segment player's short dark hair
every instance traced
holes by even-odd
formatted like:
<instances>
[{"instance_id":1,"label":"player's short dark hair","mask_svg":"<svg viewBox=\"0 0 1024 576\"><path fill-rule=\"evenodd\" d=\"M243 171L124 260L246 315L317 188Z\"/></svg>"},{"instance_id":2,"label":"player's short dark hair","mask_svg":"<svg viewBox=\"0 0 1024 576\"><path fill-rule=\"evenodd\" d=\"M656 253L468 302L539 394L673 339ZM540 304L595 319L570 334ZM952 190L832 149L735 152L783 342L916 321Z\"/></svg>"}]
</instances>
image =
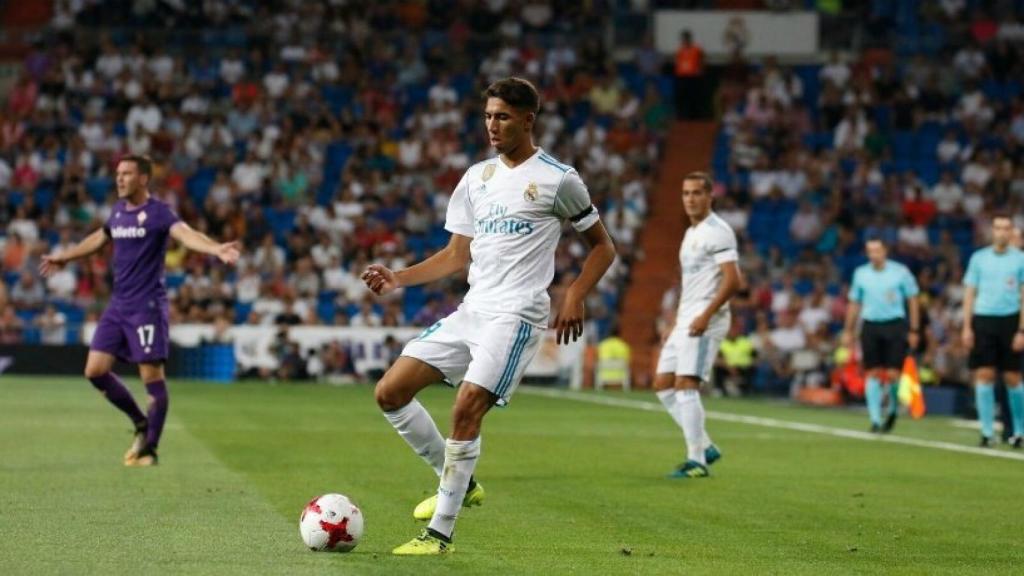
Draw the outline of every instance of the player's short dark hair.
<instances>
[{"instance_id":1,"label":"player's short dark hair","mask_svg":"<svg viewBox=\"0 0 1024 576\"><path fill-rule=\"evenodd\" d=\"M993 223L998 220L1008 220L1012 225L1013 221L1013 218L1009 212L1003 211L997 211L992 214L991 221Z\"/></svg>"},{"instance_id":2,"label":"player's short dark hair","mask_svg":"<svg viewBox=\"0 0 1024 576\"><path fill-rule=\"evenodd\" d=\"M690 180L696 180L701 182L704 190L710 194L712 192L714 183L712 177L707 172L699 171L694 171L684 175L683 182Z\"/></svg>"},{"instance_id":3,"label":"player's short dark hair","mask_svg":"<svg viewBox=\"0 0 1024 576\"><path fill-rule=\"evenodd\" d=\"M142 155L136 155L127 155L121 158L119 162L131 162L135 163L140 173L148 177L152 177L152 162L149 157Z\"/></svg>"},{"instance_id":4,"label":"player's short dark hair","mask_svg":"<svg viewBox=\"0 0 1024 576\"><path fill-rule=\"evenodd\" d=\"M883 237L873 235L865 237L864 242L865 246L869 243L876 242L880 244L885 248L889 248L888 247Z\"/></svg>"},{"instance_id":5,"label":"player's short dark hair","mask_svg":"<svg viewBox=\"0 0 1024 576\"><path fill-rule=\"evenodd\" d=\"M537 89L530 81L517 77L509 77L492 83L483 93L483 98L499 98L514 108L534 113L539 112L540 98Z\"/></svg>"}]
</instances>

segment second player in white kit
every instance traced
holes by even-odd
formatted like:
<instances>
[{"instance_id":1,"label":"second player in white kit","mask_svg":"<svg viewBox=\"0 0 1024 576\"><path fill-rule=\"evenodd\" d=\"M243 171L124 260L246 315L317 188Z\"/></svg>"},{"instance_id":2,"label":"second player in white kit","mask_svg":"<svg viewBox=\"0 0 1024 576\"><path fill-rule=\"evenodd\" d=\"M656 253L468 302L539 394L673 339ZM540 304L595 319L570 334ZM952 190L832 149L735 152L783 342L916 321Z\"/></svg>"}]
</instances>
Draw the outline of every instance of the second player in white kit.
<instances>
[{"instance_id":1,"label":"second player in white kit","mask_svg":"<svg viewBox=\"0 0 1024 576\"><path fill-rule=\"evenodd\" d=\"M721 265L738 261L737 242L734 232L725 221L712 212L700 223L688 229L680 248L679 257L682 273L681 292L674 328L663 346L658 362L657 373L670 373L695 376L704 382L708 382L714 361L721 343L728 331L732 319L728 303L717 309L712 315L706 329L699 335L691 334L690 324L706 311L718 292L722 279Z\"/></svg>"},{"instance_id":2,"label":"second player in white kit","mask_svg":"<svg viewBox=\"0 0 1024 576\"><path fill-rule=\"evenodd\" d=\"M681 290L675 324L663 344L656 369L655 388L660 401L683 431L687 447L687 459L669 475L676 478L695 478L708 476L707 465L721 457L721 453L711 441L705 429L705 417L699 389L701 384L708 381L719 348L729 329L731 318L728 301L738 289L740 282L736 236L731 227L711 210L712 179L704 173L696 172L686 176L683 181L682 192L684 208L690 220L679 253L682 278Z\"/></svg>"}]
</instances>

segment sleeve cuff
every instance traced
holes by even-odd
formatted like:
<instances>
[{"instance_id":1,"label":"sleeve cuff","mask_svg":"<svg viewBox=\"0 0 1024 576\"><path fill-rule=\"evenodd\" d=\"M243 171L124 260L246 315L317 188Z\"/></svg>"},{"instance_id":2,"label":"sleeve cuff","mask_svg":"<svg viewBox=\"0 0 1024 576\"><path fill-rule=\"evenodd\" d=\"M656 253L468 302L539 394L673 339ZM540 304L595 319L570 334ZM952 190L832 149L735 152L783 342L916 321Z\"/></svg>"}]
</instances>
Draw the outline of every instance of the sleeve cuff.
<instances>
[{"instance_id":1,"label":"sleeve cuff","mask_svg":"<svg viewBox=\"0 0 1024 576\"><path fill-rule=\"evenodd\" d=\"M721 264L729 262L733 262L738 261L738 252L734 249L728 249L717 253L713 255L713 259L716 264Z\"/></svg>"},{"instance_id":2,"label":"sleeve cuff","mask_svg":"<svg viewBox=\"0 0 1024 576\"><path fill-rule=\"evenodd\" d=\"M461 225L449 223L446 223L445 230L452 233L472 238L475 236L475 231L473 227L469 225Z\"/></svg>"}]
</instances>

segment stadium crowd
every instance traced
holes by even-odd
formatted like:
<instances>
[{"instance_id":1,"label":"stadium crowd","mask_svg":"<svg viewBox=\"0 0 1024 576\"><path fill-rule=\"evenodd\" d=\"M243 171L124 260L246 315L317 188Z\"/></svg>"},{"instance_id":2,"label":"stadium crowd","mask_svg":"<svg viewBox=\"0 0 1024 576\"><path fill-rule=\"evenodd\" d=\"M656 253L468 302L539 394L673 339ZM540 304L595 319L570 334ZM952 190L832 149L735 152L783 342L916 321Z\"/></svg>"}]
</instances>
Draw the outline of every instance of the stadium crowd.
<instances>
[{"instance_id":1,"label":"stadium crowd","mask_svg":"<svg viewBox=\"0 0 1024 576\"><path fill-rule=\"evenodd\" d=\"M235 271L175 248L166 258L174 322L375 326L428 325L451 311L463 287L459 281L405 290L385 302L370 299L357 274L373 260L396 267L420 259L447 242L442 223L448 196L465 168L488 155L477 95L491 79L519 73L537 82L545 102L536 133L540 146L579 169L620 249L620 259L588 304L594 339L609 333L631 266L673 97L659 54L641 47L631 63L615 62L601 32L611 13L596 4L554 14L553 2L484 2L459 11L441 9L440 2L281 3L211 1L198 4L160 3L101 13L100 3L59 2L47 40L32 50L0 113L0 262L0 343L79 341L81 325L101 312L110 292L108 260L101 254L43 282L36 273L39 255L73 242L104 222L112 202L112 170L121 154L145 153L157 160L152 190L195 227L217 237L243 239L247 254ZM851 271L864 261L862 240L880 236L890 247L890 255L911 267L922 289L928 330L922 352L925 382L967 382L966 353L959 340L961 278L969 253L983 243L994 211L1010 212L1021 229L1024 192L1024 28L1019 7L955 1L920 6L912 2L870 2L856 8L858 49L832 53L822 65L785 65L771 58L748 63L739 44L731 61L718 69L714 108L722 128L715 147L716 209L738 232L748 289L733 305L735 325L719 360L719 382L734 390L785 392L824 382L850 356L838 343ZM583 250L570 233L557 254L553 299L571 280ZM331 350L315 362L345 365L345 350ZM670 317L675 294L667 294L663 321Z\"/></svg>"},{"instance_id":2,"label":"stadium crowd","mask_svg":"<svg viewBox=\"0 0 1024 576\"><path fill-rule=\"evenodd\" d=\"M4 282L0 282L0 343L80 341L82 324L101 314L111 291L108 255L99 254L44 281L36 274L40 255L78 240L105 222L114 199L112 175L119 156L144 153L156 161L150 190L196 229L218 238L243 240L246 253L235 271L173 246L166 260L173 323L370 326L429 325L454 309L464 280L408 289L382 302L371 297L358 276L370 261L397 268L422 258L448 242L443 219L450 192L468 166L492 154L486 142L479 95L490 81L512 73L536 82L544 100L536 132L539 146L579 169L622 255L588 303L594 336L607 332L629 273L636 232L644 218L663 127L671 114L656 67L615 66L599 32L610 15L597 5L554 13L553 2L473 2L463 10L447 10L442 2L283 2L279 4L217 1L198 3L135 3L133 9L109 10L96 2L59 2L47 39L30 52L0 114L0 250ZM580 238L568 233L557 254L553 299L570 283L584 253ZM332 349L323 362L345 354Z\"/></svg>"},{"instance_id":3,"label":"stadium crowd","mask_svg":"<svg viewBox=\"0 0 1024 576\"><path fill-rule=\"evenodd\" d=\"M846 290L855 267L864 262L863 242L867 237L884 239L891 257L910 266L921 288L927 336L921 350L924 382L967 383L967 353L960 340L962 276L972 250L987 243L993 213L1010 213L1019 229L1024 229L1024 96L1024 27L1020 11L1005 3L993 11L976 2L944 2L931 6L909 2L865 2L861 19L865 47L847 54L834 53L820 66L785 66L770 58L754 67L738 53L724 69L715 102L722 121L713 164L720 195L716 209L740 234L742 267L751 286L733 305L735 325L719 360L719 369L731 388L795 393L804 384L823 384L851 358L838 341L847 304ZM673 296L665 297L665 318L670 317Z\"/></svg>"}]
</instances>

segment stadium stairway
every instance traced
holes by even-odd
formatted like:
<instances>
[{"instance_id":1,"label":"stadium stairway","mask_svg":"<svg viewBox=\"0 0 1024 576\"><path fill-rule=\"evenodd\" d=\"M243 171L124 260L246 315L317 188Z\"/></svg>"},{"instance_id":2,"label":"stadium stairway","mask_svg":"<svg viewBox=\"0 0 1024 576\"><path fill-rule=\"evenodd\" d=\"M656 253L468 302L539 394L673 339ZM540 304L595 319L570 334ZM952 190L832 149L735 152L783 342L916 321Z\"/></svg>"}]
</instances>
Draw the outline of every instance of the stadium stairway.
<instances>
[{"instance_id":1,"label":"stadium stairway","mask_svg":"<svg viewBox=\"0 0 1024 576\"><path fill-rule=\"evenodd\" d=\"M52 2L36 1L0 1L0 50L0 64L4 64L3 79L8 80L0 89L0 94L6 95L14 78L20 70L20 66L16 69L12 66L15 61L19 63L30 51L32 41L38 38L40 30L48 24L52 18L54 8ZM7 70L7 63L12 64L11 70Z\"/></svg>"},{"instance_id":2,"label":"stadium stairway","mask_svg":"<svg viewBox=\"0 0 1024 576\"><path fill-rule=\"evenodd\" d=\"M664 293L671 287L678 274L678 250L687 221L680 201L680 181L686 173L696 170L710 171L716 135L718 128L715 122L676 122L668 134L657 182L649 203L648 218L641 232L640 245L643 256L636 261L625 297L621 323L622 336L632 347L632 381L639 387L649 387L653 377L654 361L658 343L655 326Z\"/></svg>"}]
</instances>

